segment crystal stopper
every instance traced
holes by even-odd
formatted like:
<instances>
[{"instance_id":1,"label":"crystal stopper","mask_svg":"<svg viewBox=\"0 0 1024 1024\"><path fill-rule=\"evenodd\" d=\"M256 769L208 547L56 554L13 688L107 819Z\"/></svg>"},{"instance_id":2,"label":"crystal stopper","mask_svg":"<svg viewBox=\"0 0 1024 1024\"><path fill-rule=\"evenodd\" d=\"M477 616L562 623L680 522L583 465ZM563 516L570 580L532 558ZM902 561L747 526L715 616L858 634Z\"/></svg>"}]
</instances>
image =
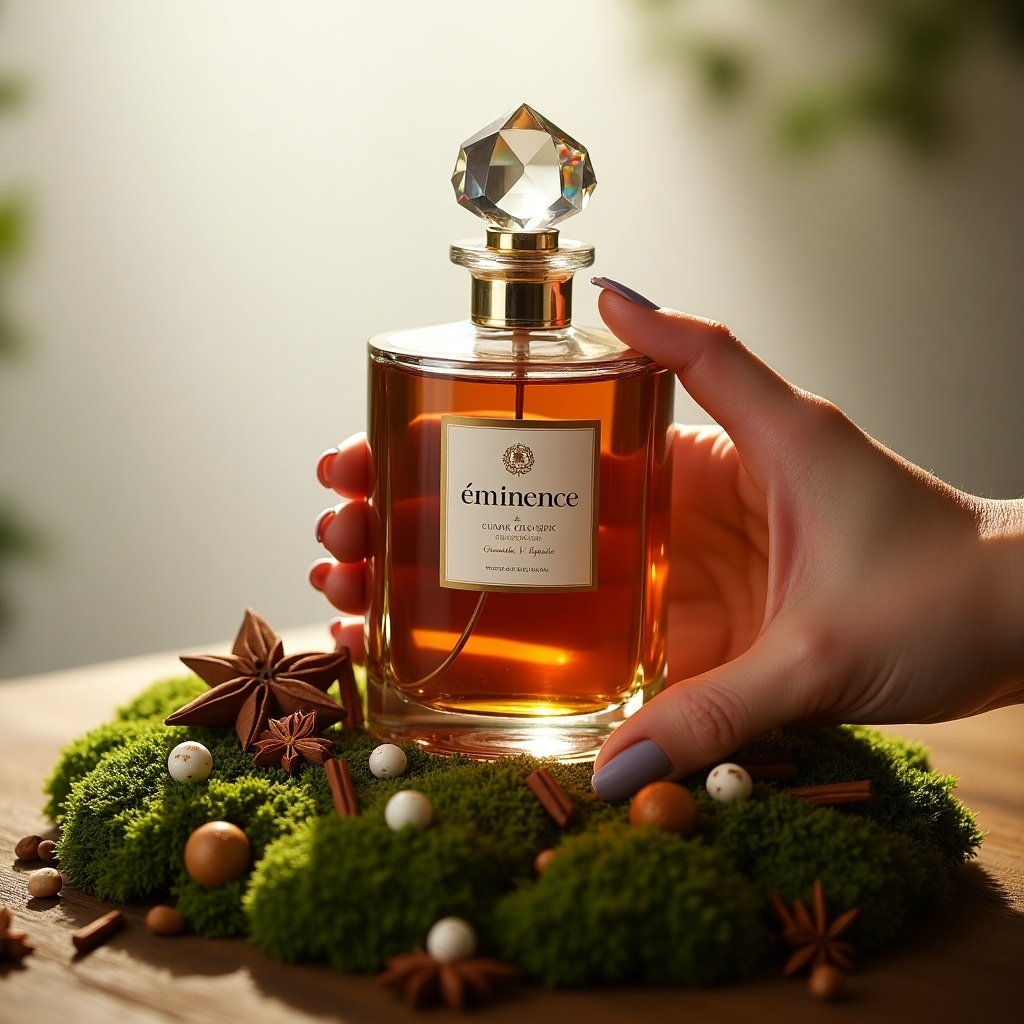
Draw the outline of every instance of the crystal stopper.
<instances>
[{"instance_id":1,"label":"crystal stopper","mask_svg":"<svg viewBox=\"0 0 1024 1024\"><path fill-rule=\"evenodd\" d=\"M583 209L596 185L595 173L588 153L581 145L528 105L522 105L483 128L462 144L451 180L459 203L496 227L525 231L546 229Z\"/></svg>"}]
</instances>

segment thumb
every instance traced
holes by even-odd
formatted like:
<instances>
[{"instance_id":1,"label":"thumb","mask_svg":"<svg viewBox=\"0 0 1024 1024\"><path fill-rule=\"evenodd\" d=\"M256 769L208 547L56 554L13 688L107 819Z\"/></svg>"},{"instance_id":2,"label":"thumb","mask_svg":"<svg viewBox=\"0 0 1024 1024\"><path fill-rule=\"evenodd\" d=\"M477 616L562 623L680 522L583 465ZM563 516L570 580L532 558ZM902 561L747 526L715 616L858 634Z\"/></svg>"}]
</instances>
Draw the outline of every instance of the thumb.
<instances>
[{"instance_id":1,"label":"thumb","mask_svg":"<svg viewBox=\"0 0 1024 1024\"><path fill-rule=\"evenodd\" d=\"M703 767L715 765L746 743L772 729L808 716L806 695L815 691L802 680L789 645L772 645L764 634L747 652L727 664L669 687L622 724L604 745L596 761L592 785L597 796L608 801L623 800L645 784L660 779L681 777Z\"/></svg>"},{"instance_id":2,"label":"thumb","mask_svg":"<svg viewBox=\"0 0 1024 1024\"><path fill-rule=\"evenodd\" d=\"M740 450L757 458L804 427L800 416L804 404L799 391L743 345L723 324L626 299L618 284L596 277L603 290L599 300L600 314L611 331L624 343L673 371L693 399L725 429Z\"/></svg>"}]
</instances>

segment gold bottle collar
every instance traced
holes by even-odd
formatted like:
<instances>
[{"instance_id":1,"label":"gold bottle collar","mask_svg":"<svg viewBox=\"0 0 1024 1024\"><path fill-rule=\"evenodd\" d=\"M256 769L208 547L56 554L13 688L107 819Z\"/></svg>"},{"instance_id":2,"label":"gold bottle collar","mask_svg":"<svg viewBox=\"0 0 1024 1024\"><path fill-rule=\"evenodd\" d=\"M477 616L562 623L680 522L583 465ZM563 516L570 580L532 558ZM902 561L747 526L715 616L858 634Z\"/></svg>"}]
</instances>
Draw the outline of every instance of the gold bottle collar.
<instances>
[{"instance_id":1,"label":"gold bottle collar","mask_svg":"<svg viewBox=\"0 0 1024 1024\"><path fill-rule=\"evenodd\" d=\"M451 258L453 262L468 269L472 275L471 318L473 323L486 327L530 330L564 328L571 323L572 276L575 271L593 265L594 247L572 240L564 240L559 244L558 230L516 231L492 227L487 230L486 240L473 239L452 243Z\"/></svg>"},{"instance_id":2,"label":"gold bottle collar","mask_svg":"<svg viewBox=\"0 0 1024 1024\"><path fill-rule=\"evenodd\" d=\"M488 248L510 251L531 251L536 252L557 250L559 231L554 229L531 231L515 231L503 228L488 227L486 234L486 244Z\"/></svg>"}]
</instances>

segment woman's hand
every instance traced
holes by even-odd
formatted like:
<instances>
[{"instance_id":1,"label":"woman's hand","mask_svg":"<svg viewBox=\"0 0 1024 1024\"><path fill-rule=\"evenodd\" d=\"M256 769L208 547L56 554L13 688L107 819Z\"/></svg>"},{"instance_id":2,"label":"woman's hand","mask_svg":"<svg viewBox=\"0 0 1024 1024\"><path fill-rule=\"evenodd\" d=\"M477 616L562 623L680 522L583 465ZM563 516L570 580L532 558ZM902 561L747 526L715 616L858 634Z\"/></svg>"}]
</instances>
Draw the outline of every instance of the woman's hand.
<instances>
[{"instance_id":1,"label":"woman's hand","mask_svg":"<svg viewBox=\"0 0 1024 1024\"><path fill-rule=\"evenodd\" d=\"M1024 584L1024 511L1018 502L991 502L959 492L881 446L827 401L797 389L771 370L719 324L639 304L607 290L601 296L601 316L620 339L674 371L690 395L728 431L681 431L676 439L669 671L678 682L643 707L608 739L595 764L594 790L607 799L623 798L654 778L676 778L721 759L744 743L775 727L794 722L875 722L932 721L961 717L1022 699Z\"/></svg>"}]
</instances>

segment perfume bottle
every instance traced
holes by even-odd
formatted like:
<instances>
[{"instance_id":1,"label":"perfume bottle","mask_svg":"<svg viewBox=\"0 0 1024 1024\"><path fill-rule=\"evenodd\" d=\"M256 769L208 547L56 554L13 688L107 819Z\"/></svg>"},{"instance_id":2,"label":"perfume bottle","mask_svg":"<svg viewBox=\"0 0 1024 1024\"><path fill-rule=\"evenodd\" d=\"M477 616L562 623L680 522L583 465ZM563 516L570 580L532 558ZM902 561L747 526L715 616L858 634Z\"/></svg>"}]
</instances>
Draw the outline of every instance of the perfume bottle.
<instances>
[{"instance_id":1,"label":"perfume bottle","mask_svg":"<svg viewBox=\"0 0 1024 1024\"><path fill-rule=\"evenodd\" d=\"M525 752L570 760L592 757L610 731L663 684L673 377L607 332L574 326L571 321L572 273L593 263L594 249L581 242L561 239L555 224L584 208L596 184L591 158L581 145L525 104L469 137L460 150L452 179L458 202L487 221L485 237L452 243L451 260L472 275L470 320L378 335L369 341L370 548L366 644L369 726L382 737L440 752L486 757Z\"/></svg>"}]
</instances>

